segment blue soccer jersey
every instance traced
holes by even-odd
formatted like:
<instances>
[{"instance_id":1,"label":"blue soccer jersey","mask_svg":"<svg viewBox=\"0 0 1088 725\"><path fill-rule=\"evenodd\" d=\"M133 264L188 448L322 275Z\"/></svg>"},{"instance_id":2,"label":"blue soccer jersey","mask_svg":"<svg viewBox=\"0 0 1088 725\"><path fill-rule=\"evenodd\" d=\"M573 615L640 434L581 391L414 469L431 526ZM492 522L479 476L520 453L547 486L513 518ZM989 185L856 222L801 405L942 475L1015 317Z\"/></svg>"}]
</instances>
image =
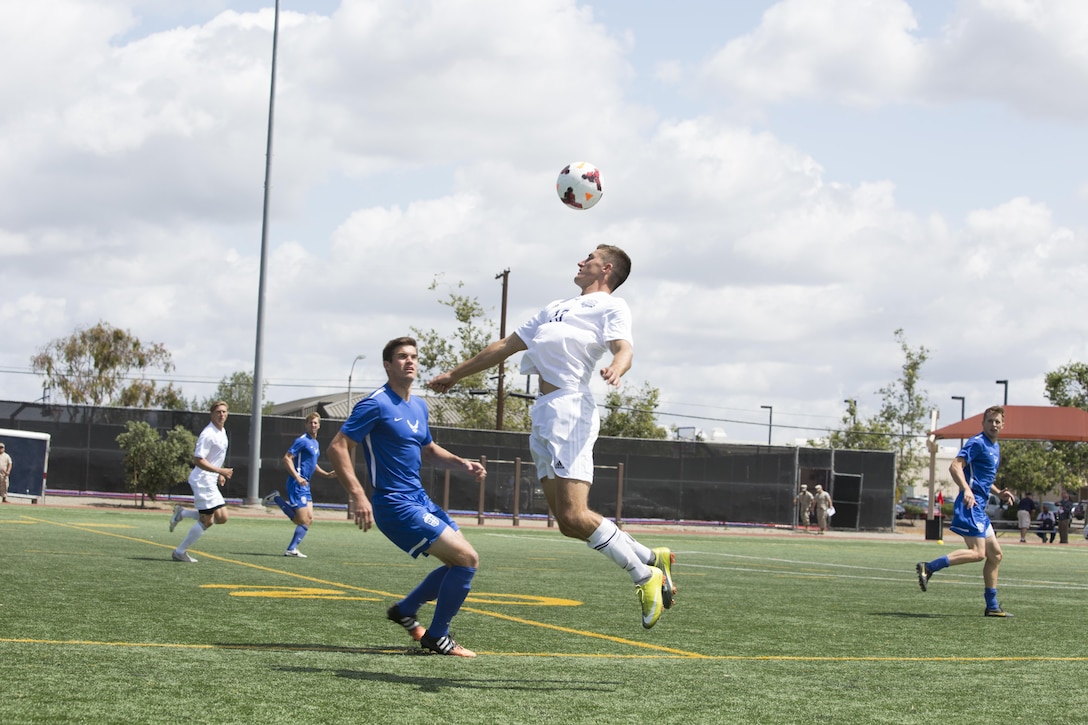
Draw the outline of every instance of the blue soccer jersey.
<instances>
[{"instance_id":1,"label":"blue soccer jersey","mask_svg":"<svg viewBox=\"0 0 1088 725\"><path fill-rule=\"evenodd\" d=\"M420 472L422 462L421 449L432 442L428 424L428 409L422 398L415 396L405 401L386 385L359 401L340 431L355 442L363 445L376 499L389 494L422 492Z\"/></svg>"},{"instance_id":2,"label":"blue soccer jersey","mask_svg":"<svg viewBox=\"0 0 1088 725\"><path fill-rule=\"evenodd\" d=\"M288 452L293 457L295 469L301 477L309 481L312 477L317 467L320 454L320 445L316 438L311 437L307 434L303 434L295 440ZM288 476L288 482L295 481L294 476Z\"/></svg>"},{"instance_id":3,"label":"blue soccer jersey","mask_svg":"<svg viewBox=\"0 0 1088 725\"><path fill-rule=\"evenodd\" d=\"M963 472L975 498L975 506L968 510L964 504L964 496L962 491L955 500L953 511L953 519L949 529L960 535L974 537L985 537L992 523L984 511L1000 462L1000 448L998 443L989 439L983 432L967 440L957 456L966 460Z\"/></svg>"}]
</instances>

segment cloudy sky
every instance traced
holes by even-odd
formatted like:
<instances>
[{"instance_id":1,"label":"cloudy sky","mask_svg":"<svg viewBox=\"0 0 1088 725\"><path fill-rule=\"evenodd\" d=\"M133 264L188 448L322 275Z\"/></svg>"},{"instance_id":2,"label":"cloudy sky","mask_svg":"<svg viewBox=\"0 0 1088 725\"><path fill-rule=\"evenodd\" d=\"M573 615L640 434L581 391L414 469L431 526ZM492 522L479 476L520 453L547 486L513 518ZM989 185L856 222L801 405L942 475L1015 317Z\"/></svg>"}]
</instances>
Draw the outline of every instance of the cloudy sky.
<instances>
[{"instance_id":1,"label":"cloudy sky","mask_svg":"<svg viewBox=\"0 0 1088 725\"><path fill-rule=\"evenodd\" d=\"M453 331L454 320L437 299L460 283L499 319L502 270L509 268L509 330L553 299L574 294L576 263L599 242L619 244L634 257L633 273L620 292L634 309L636 357L625 385L659 387L662 424L695 427L733 441L765 441L770 404L775 443L788 443L838 425L847 397L868 417L879 407L878 389L898 378L903 359L893 331L929 351L922 382L944 425L958 420L963 395L968 416L1001 399L1006 378L1011 404L1044 404L1042 377L1064 363L1088 360L1084 330L1088 233L1088 6L1080 0L755 0L636 2L628 0L282 0L266 288L264 373L273 402L344 390L356 355L353 388L382 383L380 346L412 327ZM0 235L0 399L39 400L43 384L29 369L30 357L50 341L102 320L173 352L176 381L189 397L208 395L226 374L253 369L273 16L271 0L38 0L0 5ZM605 197L592 211L569 211L554 194L556 172L576 159L601 167Z\"/></svg>"}]
</instances>

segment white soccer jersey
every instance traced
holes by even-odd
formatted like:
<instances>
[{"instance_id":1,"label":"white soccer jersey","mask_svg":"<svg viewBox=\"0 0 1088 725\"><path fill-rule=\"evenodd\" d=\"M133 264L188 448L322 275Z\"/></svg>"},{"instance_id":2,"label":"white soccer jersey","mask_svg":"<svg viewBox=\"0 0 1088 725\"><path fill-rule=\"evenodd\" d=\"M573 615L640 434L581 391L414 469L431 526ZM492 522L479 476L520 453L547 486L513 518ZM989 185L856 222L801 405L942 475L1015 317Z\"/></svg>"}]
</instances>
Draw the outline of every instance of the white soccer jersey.
<instances>
[{"instance_id":1,"label":"white soccer jersey","mask_svg":"<svg viewBox=\"0 0 1088 725\"><path fill-rule=\"evenodd\" d=\"M608 343L617 340L625 340L633 344L631 329L631 313L626 301L605 292L595 292L550 303L540 312L515 331L527 348L521 363L521 374L538 374L541 379L565 390L588 391L591 378L597 363L608 349Z\"/></svg>"},{"instance_id":2,"label":"white soccer jersey","mask_svg":"<svg viewBox=\"0 0 1088 725\"><path fill-rule=\"evenodd\" d=\"M204 459L217 468L223 467L228 447L228 439L225 429L220 430L212 423L208 423L199 436L194 451L194 457ZM190 485L196 485L202 481L218 486L218 475L195 466L189 478Z\"/></svg>"}]
</instances>

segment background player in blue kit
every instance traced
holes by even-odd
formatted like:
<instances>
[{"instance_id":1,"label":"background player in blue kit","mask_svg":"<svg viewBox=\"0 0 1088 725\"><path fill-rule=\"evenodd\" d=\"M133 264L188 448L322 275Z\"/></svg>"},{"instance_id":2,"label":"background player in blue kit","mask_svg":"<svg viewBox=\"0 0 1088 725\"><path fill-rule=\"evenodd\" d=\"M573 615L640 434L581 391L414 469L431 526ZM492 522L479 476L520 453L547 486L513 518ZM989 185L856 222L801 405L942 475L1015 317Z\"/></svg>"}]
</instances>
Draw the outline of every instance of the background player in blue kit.
<instances>
[{"instance_id":1,"label":"background player in blue kit","mask_svg":"<svg viewBox=\"0 0 1088 725\"><path fill-rule=\"evenodd\" d=\"M619 386L621 377L631 368L633 356L630 309L625 301L611 294L628 278L632 261L621 248L601 244L579 263L574 282L582 290L579 296L554 301L510 335L491 344L475 356L427 383L435 392L444 393L464 377L498 365L511 355L524 350L521 373L540 375L540 396L530 410L532 425L530 448L548 504L563 535L582 540L626 570L632 579L642 610L643 627L652 628L664 609L671 607L676 589L670 572L674 557L668 548L649 549L589 507L588 500L594 472L593 448L599 432L600 416L589 384L596 371L608 385ZM595 368L607 350L612 353L612 360L603 368Z\"/></svg>"},{"instance_id":2,"label":"background player in blue kit","mask_svg":"<svg viewBox=\"0 0 1088 725\"><path fill-rule=\"evenodd\" d=\"M407 336L391 340L383 349L382 360L389 379L385 385L359 401L329 446L329 455L341 484L347 490L354 520L365 532L373 523L396 545L415 558L422 554L435 557L444 564L430 572L412 592L387 610L388 618L405 628L422 647L447 656L476 657L475 653L454 641L449 632L451 622L467 596L478 565L478 555L446 512L430 500L420 482L420 468L424 458L438 467L464 471L481 481L487 472L479 462L462 459L433 442L428 425L428 410L424 400L410 394L418 369L417 341ZM369 501L354 471L353 454L358 443L363 447L373 486L373 502ZM430 627L424 630L415 617L421 605L431 600L437 601Z\"/></svg>"},{"instance_id":3,"label":"background player in blue kit","mask_svg":"<svg viewBox=\"0 0 1088 725\"><path fill-rule=\"evenodd\" d=\"M921 591L927 590L929 580L935 572L950 566L986 560L983 571L984 579L985 616L1004 617L1012 616L1001 608L997 599L998 568L1002 557L1002 551L985 508L990 493L995 493L1011 502L1015 497L1006 489L998 489L994 483L1000 460L1000 449L997 440L1004 423L1004 407L992 406L985 411L983 418L983 432L968 439L950 466L950 474L960 490L955 501L950 530L962 536L967 547L929 562L919 562L915 567Z\"/></svg>"},{"instance_id":4,"label":"background player in blue kit","mask_svg":"<svg viewBox=\"0 0 1088 725\"><path fill-rule=\"evenodd\" d=\"M315 473L327 478L334 478L336 473L323 470L318 464L320 453L320 446L316 436L320 428L321 419L318 413L312 412L305 419L306 433L298 437L283 457L284 464L289 473L286 483L287 499L283 498L277 490L264 497L263 502L266 506L277 505L296 526L295 531L284 556L306 558L298 547L312 525L313 517L312 494L309 481Z\"/></svg>"}]
</instances>

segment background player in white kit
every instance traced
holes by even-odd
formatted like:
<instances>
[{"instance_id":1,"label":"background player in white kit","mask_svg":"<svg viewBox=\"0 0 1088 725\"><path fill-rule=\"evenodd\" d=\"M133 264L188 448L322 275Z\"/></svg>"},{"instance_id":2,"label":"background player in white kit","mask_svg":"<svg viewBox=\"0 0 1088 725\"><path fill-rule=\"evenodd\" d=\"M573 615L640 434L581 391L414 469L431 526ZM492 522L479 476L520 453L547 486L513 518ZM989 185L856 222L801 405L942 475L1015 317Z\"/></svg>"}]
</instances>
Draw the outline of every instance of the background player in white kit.
<instances>
[{"instance_id":1,"label":"background player in white kit","mask_svg":"<svg viewBox=\"0 0 1088 725\"><path fill-rule=\"evenodd\" d=\"M169 529L171 533L182 519L198 519L181 543L172 553L173 560L189 563L196 563L196 559L190 556L187 550L214 524L225 524L228 519L226 504L220 489L233 476L233 469L224 467L228 444L228 440L224 426L228 416L228 404L220 399L212 405L210 411L211 420L199 435L193 454L194 467L188 480L193 492L195 510L185 509L179 505L175 506Z\"/></svg>"},{"instance_id":2,"label":"background player in white kit","mask_svg":"<svg viewBox=\"0 0 1088 725\"><path fill-rule=\"evenodd\" d=\"M665 547L650 550L588 507L588 496L593 477L593 446L599 434L600 418L589 384L595 368L606 351L612 352L612 361L598 372L608 384L616 386L631 366L633 357L630 309L625 301L611 295L627 278L632 264L622 248L601 244L579 264L574 281L582 291L577 297L554 301L510 335L491 344L475 356L427 383L435 392L444 393L464 377L494 367L513 354L525 350L521 373L540 375L540 395L530 411L532 422L530 447L547 500L563 535L586 541L589 546L605 554L630 574L642 607L642 625L648 629L656 623L664 608L670 608L676 591L671 578L672 553Z\"/></svg>"}]
</instances>

